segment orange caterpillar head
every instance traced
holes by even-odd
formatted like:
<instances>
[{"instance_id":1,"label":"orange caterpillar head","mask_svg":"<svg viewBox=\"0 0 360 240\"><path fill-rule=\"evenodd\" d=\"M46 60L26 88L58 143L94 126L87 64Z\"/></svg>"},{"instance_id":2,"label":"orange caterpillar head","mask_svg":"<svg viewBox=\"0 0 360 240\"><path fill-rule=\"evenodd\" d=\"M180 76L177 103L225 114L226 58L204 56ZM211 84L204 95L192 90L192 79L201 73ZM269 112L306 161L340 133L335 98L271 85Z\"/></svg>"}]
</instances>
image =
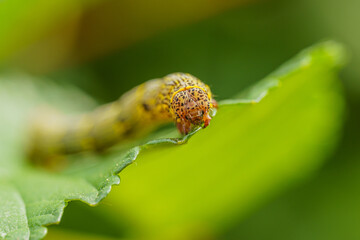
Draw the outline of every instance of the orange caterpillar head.
<instances>
[{"instance_id":1,"label":"orange caterpillar head","mask_svg":"<svg viewBox=\"0 0 360 240\"><path fill-rule=\"evenodd\" d=\"M217 107L217 104L215 100L211 98L211 94L208 93L204 88L196 86L192 86L188 87L185 87L175 92L172 97L171 101L171 105L173 113L174 118L176 122L178 130L183 134L188 134L194 126L202 126L207 127L210 123L211 118L210 116L210 112L212 108Z\"/></svg>"}]
</instances>

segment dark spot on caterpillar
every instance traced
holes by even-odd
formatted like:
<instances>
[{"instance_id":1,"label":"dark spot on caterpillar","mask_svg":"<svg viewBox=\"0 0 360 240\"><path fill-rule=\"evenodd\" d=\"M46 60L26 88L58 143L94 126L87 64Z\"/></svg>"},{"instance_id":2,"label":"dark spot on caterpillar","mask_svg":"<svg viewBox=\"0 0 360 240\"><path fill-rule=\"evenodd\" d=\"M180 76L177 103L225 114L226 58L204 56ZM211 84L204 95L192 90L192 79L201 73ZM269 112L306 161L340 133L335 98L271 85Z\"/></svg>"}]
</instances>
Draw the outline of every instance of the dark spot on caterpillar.
<instances>
[{"instance_id":1,"label":"dark spot on caterpillar","mask_svg":"<svg viewBox=\"0 0 360 240\"><path fill-rule=\"evenodd\" d=\"M134 128L132 127L127 128L124 132L124 135L128 137L129 136L133 134L134 132Z\"/></svg>"},{"instance_id":2,"label":"dark spot on caterpillar","mask_svg":"<svg viewBox=\"0 0 360 240\"><path fill-rule=\"evenodd\" d=\"M145 111L150 111L151 110L149 105L145 103L142 104L142 105Z\"/></svg>"},{"instance_id":3,"label":"dark spot on caterpillar","mask_svg":"<svg viewBox=\"0 0 360 240\"><path fill-rule=\"evenodd\" d=\"M123 123L127 121L127 119L123 117L119 117L121 118L118 118L118 121Z\"/></svg>"}]
</instances>

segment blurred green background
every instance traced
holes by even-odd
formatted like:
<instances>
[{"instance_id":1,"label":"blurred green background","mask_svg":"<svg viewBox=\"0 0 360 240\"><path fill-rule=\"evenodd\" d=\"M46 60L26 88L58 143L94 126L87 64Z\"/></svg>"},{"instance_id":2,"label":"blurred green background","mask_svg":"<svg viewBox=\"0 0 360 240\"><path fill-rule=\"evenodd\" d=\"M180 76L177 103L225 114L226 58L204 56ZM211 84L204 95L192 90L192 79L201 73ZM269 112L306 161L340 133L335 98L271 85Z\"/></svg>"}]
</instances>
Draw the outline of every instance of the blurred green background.
<instances>
[{"instance_id":1,"label":"blurred green background","mask_svg":"<svg viewBox=\"0 0 360 240\"><path fill-rule=\"evenodd\" d=\"M342 74L347 110L341 140L323 167L314 175L249 212L246 217L234 218L216 239L360 239L360 193L357 188L360 182L360 75L360 32L358 27L360 2L356 0L337 1L333 0L299 0L295 1L277 0L258 1L246 0L223 1L219 0L172 0L126 0L120 1L102 0L84 1L78 0L54 1L36 0L30 1L15 0L0 2L0 61L2 71L22 71L36 76L47 77L61 83L68 83L78 86L101 103L117 99L122 93L145 80L179 71L189 72L202 79L210 85L219 100L229 98L262 78L303 48L321 40L331 38L344 43L350 51L351 59ZM69 205L59 226L50 227L47 239L99 239L126 238L134 227L127 220L110 213L116 198L110 196L95 209L76 202ZM121 185L114 191L121 191Z\"/></svg>"}]
</instances>

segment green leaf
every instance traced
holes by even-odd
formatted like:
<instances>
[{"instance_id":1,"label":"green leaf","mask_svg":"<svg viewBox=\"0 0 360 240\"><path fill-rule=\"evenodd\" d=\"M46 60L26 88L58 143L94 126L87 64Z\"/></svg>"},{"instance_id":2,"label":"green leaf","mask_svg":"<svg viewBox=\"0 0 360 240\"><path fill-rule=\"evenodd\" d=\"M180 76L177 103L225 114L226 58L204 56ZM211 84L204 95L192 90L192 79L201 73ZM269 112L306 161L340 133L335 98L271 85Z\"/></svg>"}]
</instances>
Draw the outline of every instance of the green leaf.
<instances>
[{"instance_id":1,"label":"green leaf","mask_svg":"<svg viewBox=\"0 0 360 240\"><path fill-rule=\"evenodd\" d=\"M326 154L336 142L337 132L340 126L343 103L336 79L336 70L343 62L343 51L341 46L333 42L327 42L309 49L249 90L242 94L241 98L222 102L210 128L198 131L187 144L171 147L186 142L190 136L180 139L166 138L152 140L145 144L128 149L115 151L105 156L84 156L81 162L60 173L53 173L30 166L23 151L26 140L26 123L34 108L45 99L67 110L84 105L91 106L91 101L76 91L29 80L25 76L9 77L1 81L0 96L1 127L0 146L0 237L10 239L41 239L46 233L45 225L59 222L67 202L77 199L94 206L109 193L112 185L119 183L118 173L137 158L140 152L141 159L137 167L125 172L127 181L109 200L115 203L108 214L119 215L120 211L138 223L144 234L160 235L181 229L192 229L194 225L217 231L235 215L243 215L252 207L291 183L306 176L320 166ZM160 149L157 145L167 145ZM170 135L176 135L175 129Z\"/></svg>"},{"instance_id":2,"label":"green leaf","mask_svg":"<svg viewBox=\"0 0 360 240\"><path fill-rule=\"evenodd\" d=\"M335 43L327 42L306 50L255 86L241 94L242 99L222 101L217 114L210 127L193 136L188 144L174 148L160 148L142 153L137 163L121 173L123 184L112 192L98 211L115 222L129 222L135 226L132 233L137 237L141 228L141 237L150 237L168 239L180 238L187 239L199 235L203 237L214 236L228 227L234 221L244 217L255 208L284 189L308 177L323 164L324 159L334 149L342 123L343 102L340 85L336 80L336 70L344 61L341 47Z\"/></svg>"},{"instance_id":3,"label":"green leaf","mask_svg":"<svg viewBox=\"0 0 360 240\"><path fill-rule=\"evenodd\" d=\"M0 1L0 62L2 62L21 50L25 49L35 42L43 37L50 32L54 32L54 28L60 25L61 29L65 17L71 22L76 20L84 9L95 4L97 0L84 1L80 0L56 0L52 1L40 0L27 1L21 0L13 0L11 1ZM48 45L49 43L42 42L42 45ZM16 31L16 29L22 29L22 31ZM56 49L60 51L64 49Z\"/></svg>"}]
</instances>

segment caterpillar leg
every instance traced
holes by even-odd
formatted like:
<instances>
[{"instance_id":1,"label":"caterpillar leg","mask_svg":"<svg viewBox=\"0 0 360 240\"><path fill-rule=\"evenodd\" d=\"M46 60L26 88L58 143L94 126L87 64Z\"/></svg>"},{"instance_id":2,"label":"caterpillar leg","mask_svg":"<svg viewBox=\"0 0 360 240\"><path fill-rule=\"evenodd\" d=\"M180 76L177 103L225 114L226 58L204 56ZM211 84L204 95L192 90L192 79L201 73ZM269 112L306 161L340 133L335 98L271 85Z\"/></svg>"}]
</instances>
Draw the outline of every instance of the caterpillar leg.
<instances>
[{"instance_id":1,"label":"caterpillar leg","mask_svg":"<svg viewBox=\"0 0 360 240\"><path fill-rule=\"evenodd\" d=\"M178 123L177 122L177 127L179 131L182 135L187 135L191 130L191 123L187 121L183 121Z\"/></svg>"},{"instance_id":2,"label":"caterpillar leg","mask_svg":"<svg viewBox=\"0 0 360 240\"><path fill-rule=\"evenodd\" d=\"M211 118L208 112L207 114L206 114L203 116L204 128L208 126L210 124Z\"/></svg>"}]
</instances>

